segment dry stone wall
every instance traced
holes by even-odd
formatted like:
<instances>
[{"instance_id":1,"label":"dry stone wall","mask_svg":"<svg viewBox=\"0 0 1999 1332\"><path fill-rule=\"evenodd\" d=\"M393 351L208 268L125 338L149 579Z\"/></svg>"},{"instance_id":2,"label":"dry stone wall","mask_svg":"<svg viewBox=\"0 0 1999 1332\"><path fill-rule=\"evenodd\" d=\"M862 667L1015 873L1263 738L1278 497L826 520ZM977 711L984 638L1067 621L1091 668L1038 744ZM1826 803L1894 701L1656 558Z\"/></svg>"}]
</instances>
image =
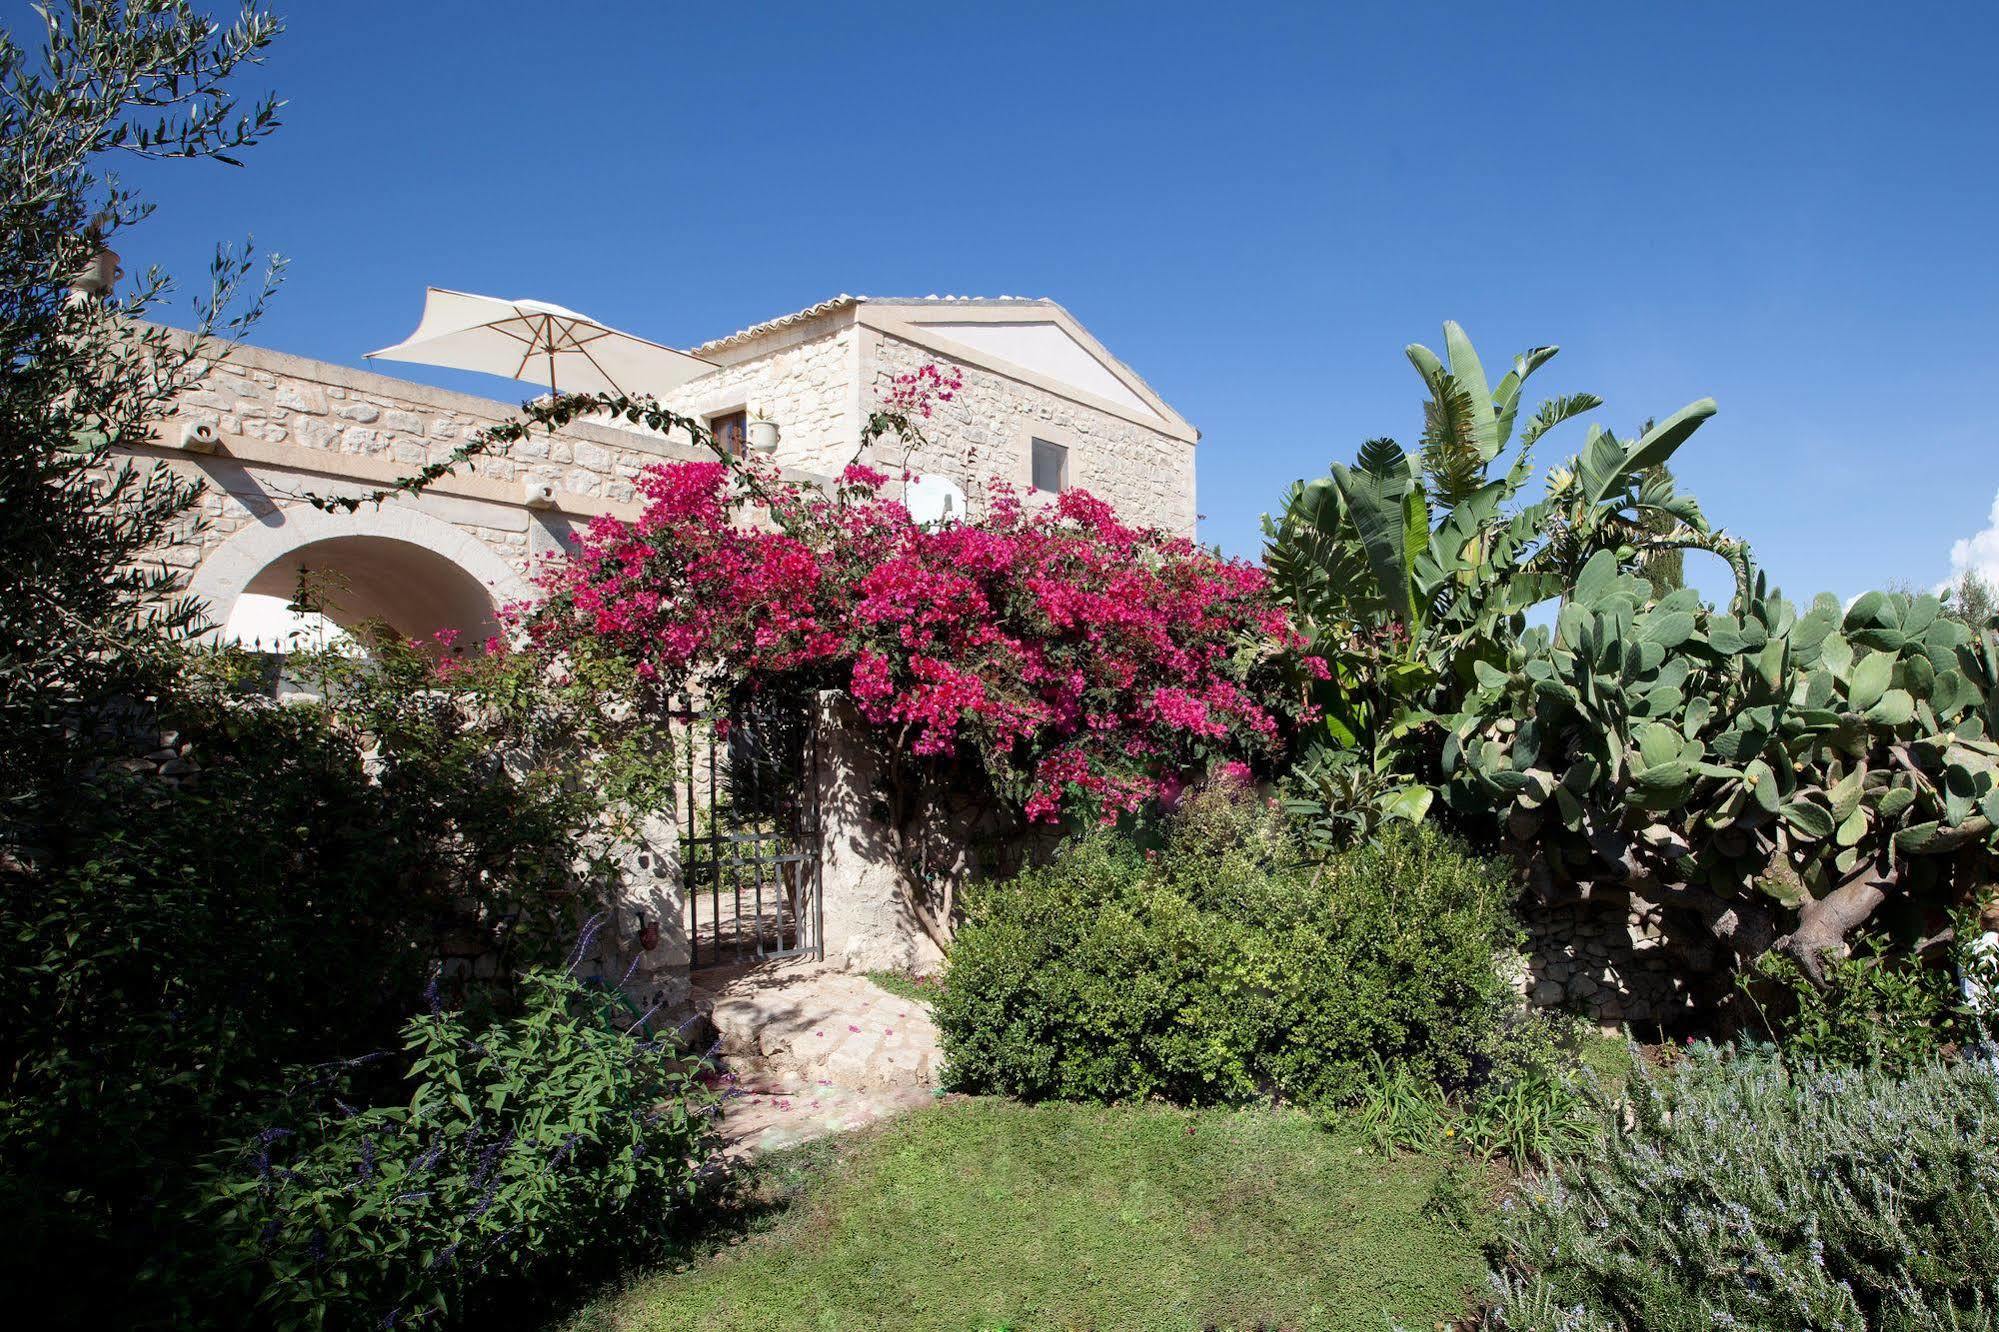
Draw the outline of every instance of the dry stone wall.
<instances>
[{"instance_id":1,"label":"dry stone wall","mask_svg":"<svg viewBox=\"0 0 1999 1332\"><path fill-rule=\"evenodd\" d=\"M1671 1037L1709 1012L1719 959L1686 943L1687 931L1673 929L1662 908L1624 894L1613 893L1556 908L1523 903L1522 914L1530 938L1518 989L1534 1007L1577 1013L1608 1029L1628 1024L1640 1038Z\"/></svg>"}]
</instances>

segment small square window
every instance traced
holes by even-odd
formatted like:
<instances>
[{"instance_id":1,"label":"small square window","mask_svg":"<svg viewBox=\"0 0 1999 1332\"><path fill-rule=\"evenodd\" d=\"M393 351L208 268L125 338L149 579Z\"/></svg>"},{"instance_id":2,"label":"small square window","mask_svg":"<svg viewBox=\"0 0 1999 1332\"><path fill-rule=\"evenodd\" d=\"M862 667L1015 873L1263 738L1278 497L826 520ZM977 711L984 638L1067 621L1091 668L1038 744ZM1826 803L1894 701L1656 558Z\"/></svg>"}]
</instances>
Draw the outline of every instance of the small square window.
<instances>
[{"instance_id":1,"label":"small square window","mask_svg":"<svg viewBox=\"0 0 1999 1332\"><path fill-rule=\"evenodd\" d=\"M1067 488L1068 481L1067 470L1068 447L1038 438L1032 440L1032 485L1034 490L1057 495Z\"/></svg>"},{"instance_id":2,"label":"small square window","mask_svg":"<svg viewBox=\"0 0 1999 1332\"><path fill-rule=\"evenodd\" d=\"M747 456L747 413L745 409L719 415L709 418L708 424L717 446L730 455L740 458Z\"/></svg>"}]
</instances>

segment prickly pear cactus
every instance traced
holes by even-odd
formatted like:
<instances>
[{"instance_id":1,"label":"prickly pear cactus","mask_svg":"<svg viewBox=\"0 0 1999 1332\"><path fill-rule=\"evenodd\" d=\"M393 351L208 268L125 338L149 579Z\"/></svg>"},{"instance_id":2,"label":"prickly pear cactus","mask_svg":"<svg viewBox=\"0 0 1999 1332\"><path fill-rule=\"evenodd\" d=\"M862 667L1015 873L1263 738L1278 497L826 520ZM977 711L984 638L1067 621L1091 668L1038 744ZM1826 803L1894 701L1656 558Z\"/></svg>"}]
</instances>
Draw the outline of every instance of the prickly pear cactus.
<instances>
[{"instance_id":1,"label":"prickly pear cactus","mask_svg":"<svg viewBox=\"0 0 1999 1332\"><path fill-rule=\"evenodd\" d=\"M1691 589L1649 603L1650 587L1604 551L1588 561L1555 627L1523 636L1504 669L1485 663L1450 729L1442 755L1445 803L1472 818L1497 816L1505 835L1535 864L1544 887L1612 878L1696 905L1744 953L1786 947L1810 965L1885 902L1935 894L1934 906L1991 881L1999 824L1999 643L1944 615L1936 597L1868 593L1844 611L1827 595L1801 613L1758 579L1731 615L1703 610Z\"/></svg>"}]
</instances>

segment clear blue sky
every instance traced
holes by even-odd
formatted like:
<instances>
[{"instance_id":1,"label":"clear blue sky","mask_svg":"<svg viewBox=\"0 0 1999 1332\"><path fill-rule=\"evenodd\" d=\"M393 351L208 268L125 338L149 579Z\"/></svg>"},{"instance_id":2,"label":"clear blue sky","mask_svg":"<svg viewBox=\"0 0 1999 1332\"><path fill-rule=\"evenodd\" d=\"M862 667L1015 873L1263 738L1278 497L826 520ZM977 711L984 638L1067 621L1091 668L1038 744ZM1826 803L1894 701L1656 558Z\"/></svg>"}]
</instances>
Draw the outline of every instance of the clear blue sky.
<instances>
[{"instance_id":1,"label":"clear blue sky","mask_svg":"<svg viewBox=\"0 0 1999 1332\"><path fill-rule=\"evenodd\" d=\"M209 243L248 232L292 257L291 279L257 341L347 364L413 328L425 283L552 300L667 342L686 345L839 292L1046 295L1060 300L1204 432L1198 472L1203 538L1254 555L1258 516L1294 476L1319 473L1373 434L1415 439L1420 387L1399 349L1458 318L1494 363L1543 341L1565 347L1536 386L1599 392L1621 429L1712 394L1721 413L1681 454L1681 476L1793 594L1947 575L1952 542L1985 528L1999 481L1994 230L1999 214L1999 6L1719 3L1200 7L1165 5L804 5L289 2L289 30L264 76L289 99L286 127L239 172L207 165L146 174L162 213L123 242L128 268L157 260L196 277ZM506 384L407 367L434 382L506 396Z\"/></svg>"}]
</instances>

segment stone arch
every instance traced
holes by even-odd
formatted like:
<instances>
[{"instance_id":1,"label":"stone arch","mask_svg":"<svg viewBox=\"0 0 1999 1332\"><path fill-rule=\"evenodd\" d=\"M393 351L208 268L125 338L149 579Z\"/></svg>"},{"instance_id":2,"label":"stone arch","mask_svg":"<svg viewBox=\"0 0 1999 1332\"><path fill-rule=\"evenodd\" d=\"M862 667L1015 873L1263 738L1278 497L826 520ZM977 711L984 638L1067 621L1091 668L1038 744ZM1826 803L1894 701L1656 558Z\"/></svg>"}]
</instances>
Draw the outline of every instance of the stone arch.
<instances>
[{"instance_id":1,"label":"stone arch","mask_svg":"<svg viewBox=\"0 0 1999 1332\"><path fill-rule=\"evenodd\" d=\"M519 571L479 539L447 522L409 507L385 505L348 514L301 508L281 509L230 537L204 559L191 580L189 592L207 602L209 618L218 626L226 625L239 598L247 592L291 596L301 568L328 576L327 617L344 627L379 619L407 637L426 636L438 628L451 628L472 639L494 632L497 606L530 595L532 588Z\"/></svg>"}]
</instances>

